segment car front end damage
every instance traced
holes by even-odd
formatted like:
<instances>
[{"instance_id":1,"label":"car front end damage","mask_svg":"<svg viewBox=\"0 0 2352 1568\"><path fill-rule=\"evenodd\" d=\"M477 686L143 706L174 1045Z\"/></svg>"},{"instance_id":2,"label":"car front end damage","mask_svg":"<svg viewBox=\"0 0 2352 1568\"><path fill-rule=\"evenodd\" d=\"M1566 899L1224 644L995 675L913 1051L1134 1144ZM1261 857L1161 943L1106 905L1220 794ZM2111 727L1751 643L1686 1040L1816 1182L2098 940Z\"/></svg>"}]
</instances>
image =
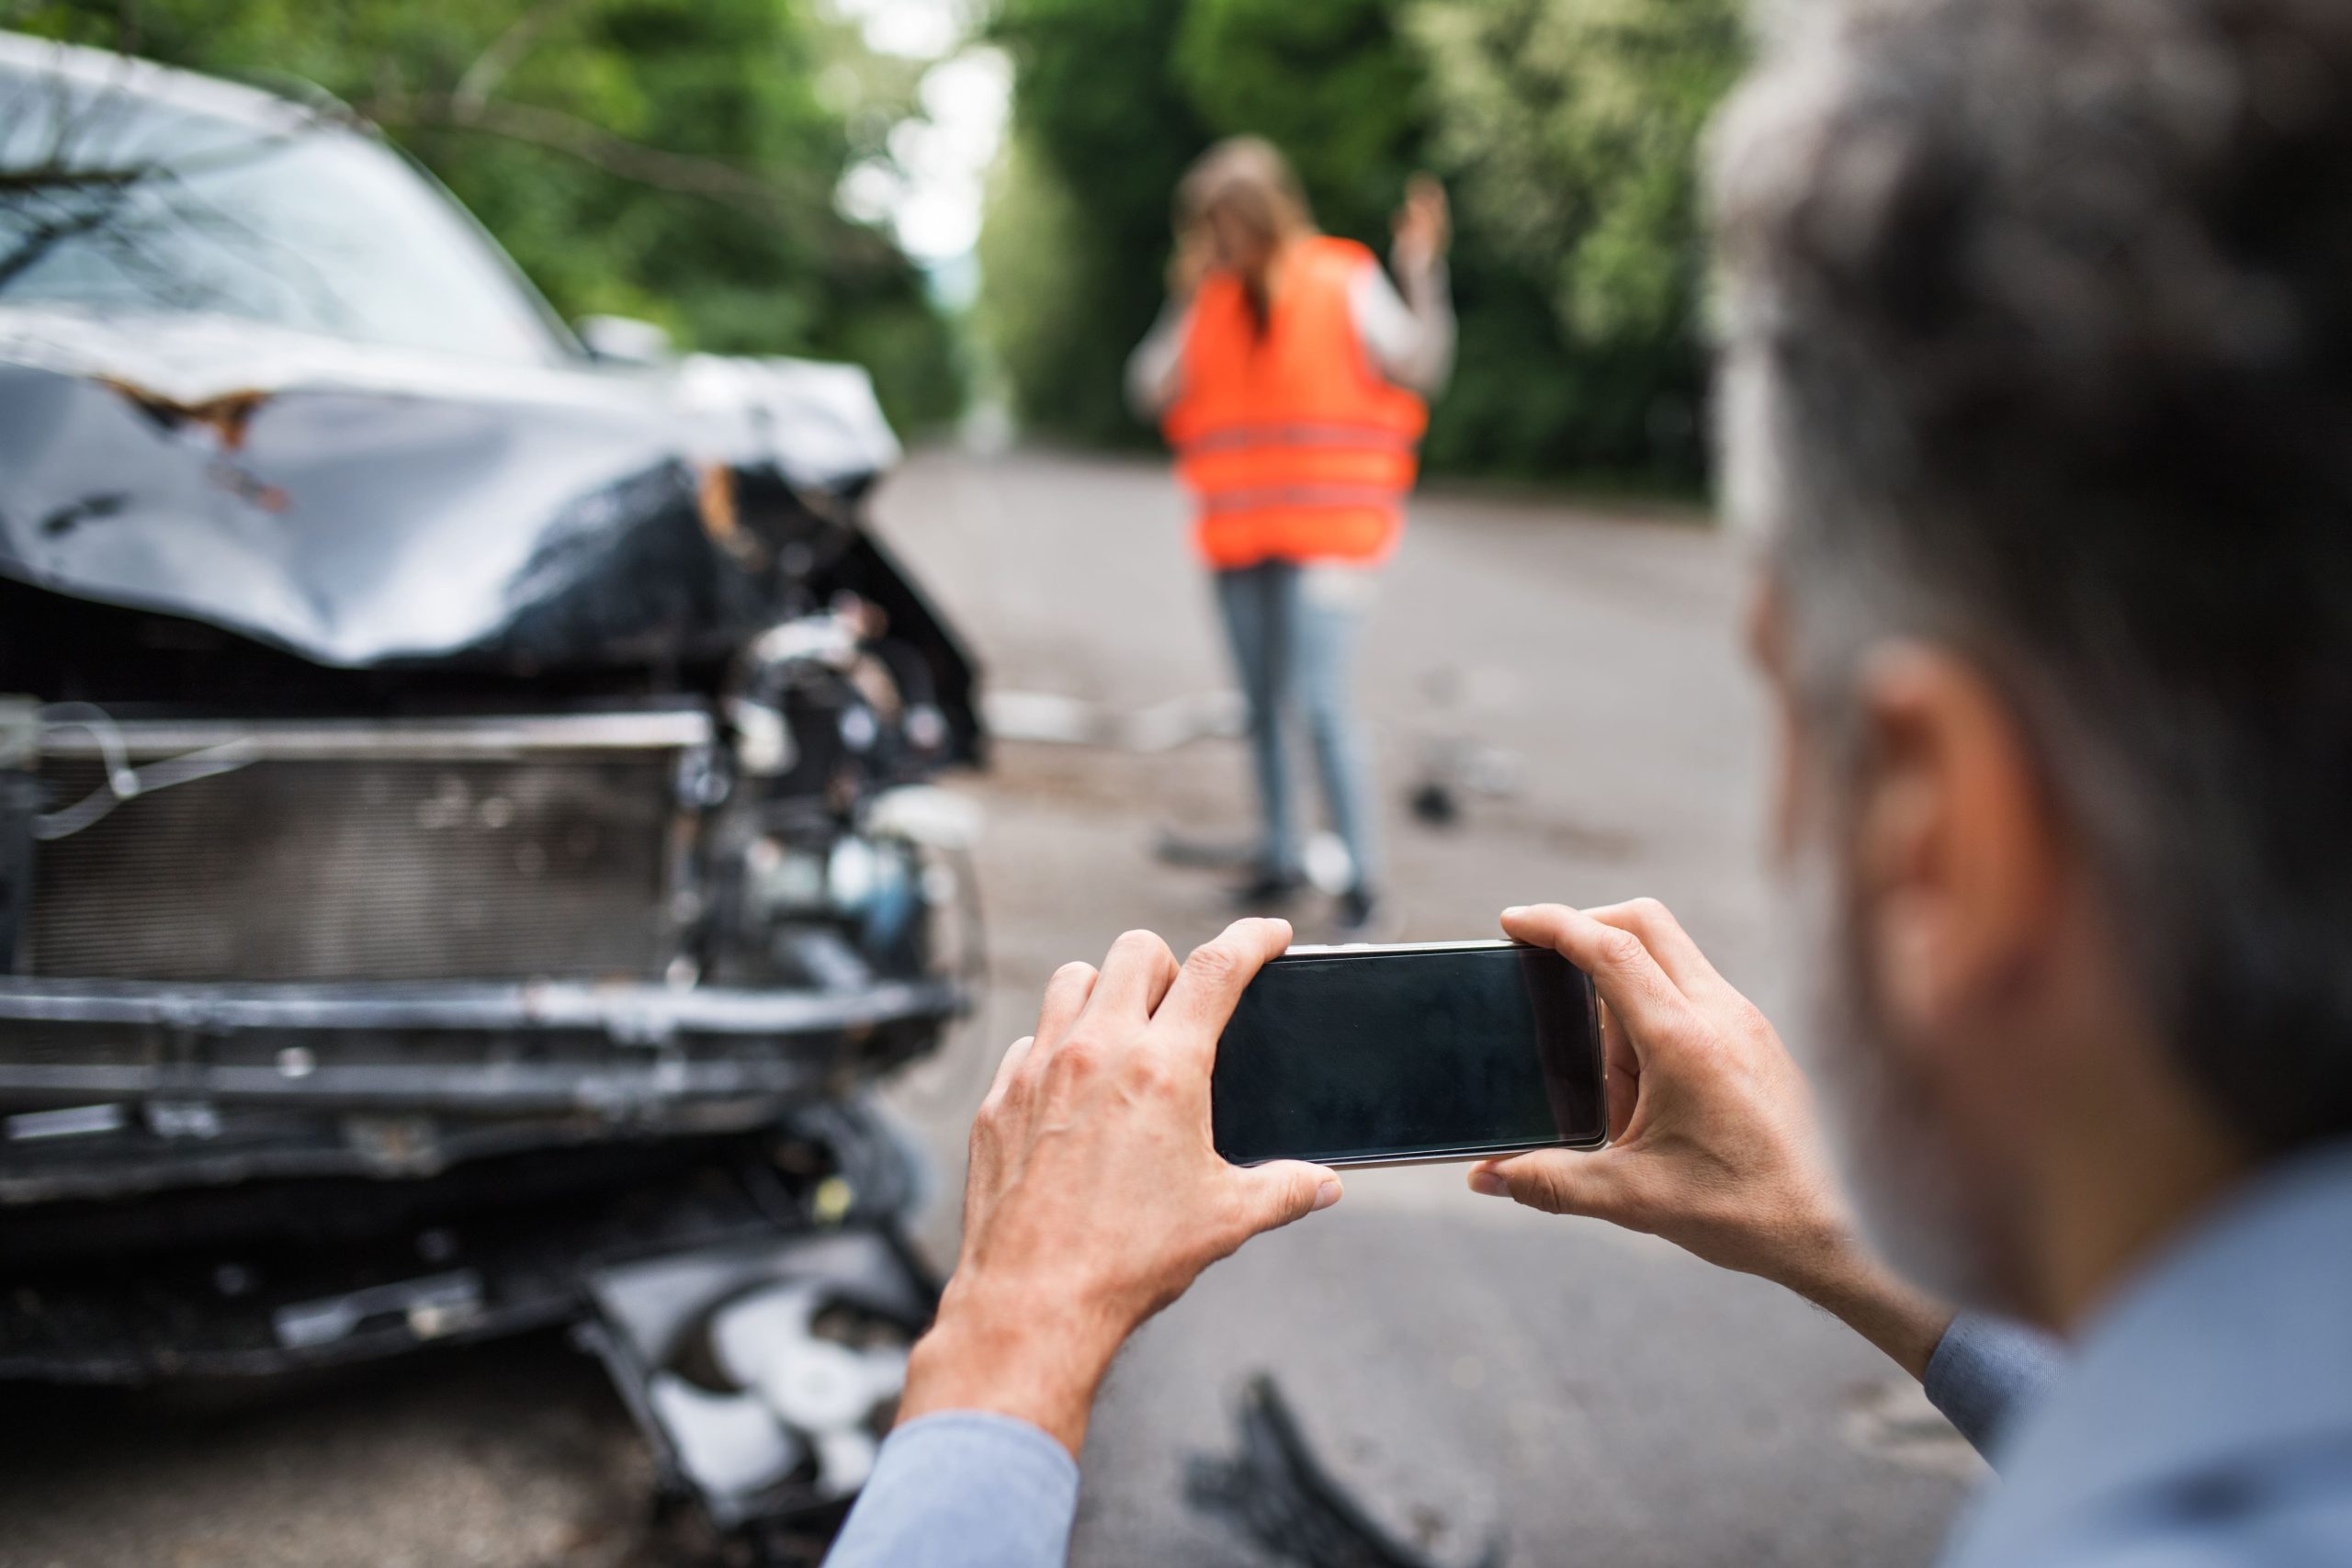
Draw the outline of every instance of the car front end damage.
<instances>
[{"instance_id":1,"label":"car front end damage","mask_svg":"<svg viewBox=\"0 0 2352 1568\"><path fill-rule=\"evenodd\" d=\"M72 1383L272 1375L565 1324L608 1366L678 1490L756 1540L812 1550L860 1485L936 1287L902 1239L916 1191L911 1159L868 1094L881 1074L935 1048L971 998L978 951L966 806L937 780L984 760L973 661L868 525L868 494L899 453L864 371L795 359L602 355L566 327L447 191L346 112L106 54L0 35L0 1375Z\"/></svg>"},{"instance_id":2,"label":"car front end damage","mask_svg":"<svg viewBox=\"0 0 2352 1568\"><path fill-rule=\"evenodd\" d=\"M775 460L776 409L811 385L772 364L744 368L732 413L664 386L385 385L368 363L314 365L238 402L233 418L110 368L64 364L0 341L1 671L0 894L0 1378L118 1382L279 1373L565 1324L611 1369L678 1489L755 1540L819 1541L861 1483L936 1286L902 1238L916 1189L909 1155L867 1095L879 1076L935 1048L971 999L978 953L967 805L936 780L982 758L972 662L864 522L878 453L812 478ZM833 414L833 434L871 428L870 396Z\"/></svg>"},{"instance_id":3,"label":"car front end damage","mask_svg":"<svg viewBox=\"0 0 2352 1568\"><path fill-rule=\"evenodd\" d=\"M928 1047L962 1004L962 981L933 962L938 923L959 889L944 857L958 828L905 785L861 802L852 822L793 798L763 800L736 772L709 715L686 708L492 718L269 721L119 718L93 705L18 702L11 795L36 807L1 818L19 866L0 991L0 1103L9 1108L0 1158L0 1203L114 1196L264 1176L429 1176L480 1151L753 1126L876 1075Z\"/></svg>"}]
</instances>

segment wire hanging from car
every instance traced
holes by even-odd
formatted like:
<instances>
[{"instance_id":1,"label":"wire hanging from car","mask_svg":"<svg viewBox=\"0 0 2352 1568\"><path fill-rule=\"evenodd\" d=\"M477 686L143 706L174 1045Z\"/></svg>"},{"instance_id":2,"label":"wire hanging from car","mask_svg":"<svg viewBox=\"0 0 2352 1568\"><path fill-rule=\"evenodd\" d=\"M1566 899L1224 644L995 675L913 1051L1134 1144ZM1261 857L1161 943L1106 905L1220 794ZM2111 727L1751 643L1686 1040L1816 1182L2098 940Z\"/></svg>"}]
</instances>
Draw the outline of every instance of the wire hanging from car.
<instances>
[{"instance_id":1,"label":"wire hanging from car","mask_svg":"<svg viewBox=\"0 0 2352 1568\"><path fill-rule=\"evenodd\" d=\"M130 765L129 748L114 718L97 705L76 701L44 705L36 710L36 722L45 728L78 728L89 733L98 750L104 773L104 784L74 805L31 818L31 837L43 842L63 839L96 824L119 806L140 795L241 769L259 758L251 738L241 737L134 768Z\"/></svg>"}]
</instances>

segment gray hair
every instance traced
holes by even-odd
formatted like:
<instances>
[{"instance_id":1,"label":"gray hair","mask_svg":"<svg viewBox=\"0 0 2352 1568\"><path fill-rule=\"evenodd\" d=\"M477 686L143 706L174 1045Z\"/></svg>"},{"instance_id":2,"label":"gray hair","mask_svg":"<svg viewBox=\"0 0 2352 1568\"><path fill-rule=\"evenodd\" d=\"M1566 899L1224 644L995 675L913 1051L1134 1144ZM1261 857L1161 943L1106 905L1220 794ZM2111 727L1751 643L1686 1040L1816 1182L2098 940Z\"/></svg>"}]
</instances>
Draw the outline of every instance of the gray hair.
<instances>
[{"instance_id":1,"label":"gray hair","mask_svg":"<svg viewBox=\"0 0 2352 1568\"><path fill-rule=\"evenodd\" d=\"M1728 504L1761 529L1790 608L1803 690L1845 691L1860 649L1891 634L1925 637L1962 651L2005 690L2038 750L2045 786L2088 852L2151 1017L2239 1136L2267 1151L2352 1132L2352 6L2335 0L1863 0L1823 7L1782 38L1717 126L1714 167L1724 353L1720 400Z\"/></svg>"}]
</instances>

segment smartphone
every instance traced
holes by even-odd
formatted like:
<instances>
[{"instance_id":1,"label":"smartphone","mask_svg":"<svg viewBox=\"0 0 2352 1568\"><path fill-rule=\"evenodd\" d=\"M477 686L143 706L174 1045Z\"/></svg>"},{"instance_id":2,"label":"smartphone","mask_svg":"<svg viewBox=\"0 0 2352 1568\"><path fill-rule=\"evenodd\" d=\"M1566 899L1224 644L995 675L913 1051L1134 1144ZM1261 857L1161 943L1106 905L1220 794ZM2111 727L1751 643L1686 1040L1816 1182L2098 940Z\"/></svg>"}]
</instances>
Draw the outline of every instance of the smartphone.
<instances>
[{"instance_id":1,"label":"smartphone","mask_svg":"<svg viewBox=\"0 0 2352 1568\"><path fill-rule=\"evenodd\" d=\"M1212 1079L1213 1136L1217 1151L1237 1164L1294 1157L1339 1166L1463 1159L1548 1147L1594 1147L1606 1137L1597 1006L1589 978L1554 951L1505 941L1383 946L1295 947L1266 964L1245 989L1218 1046Z\"/></svg>"}]
</instances>

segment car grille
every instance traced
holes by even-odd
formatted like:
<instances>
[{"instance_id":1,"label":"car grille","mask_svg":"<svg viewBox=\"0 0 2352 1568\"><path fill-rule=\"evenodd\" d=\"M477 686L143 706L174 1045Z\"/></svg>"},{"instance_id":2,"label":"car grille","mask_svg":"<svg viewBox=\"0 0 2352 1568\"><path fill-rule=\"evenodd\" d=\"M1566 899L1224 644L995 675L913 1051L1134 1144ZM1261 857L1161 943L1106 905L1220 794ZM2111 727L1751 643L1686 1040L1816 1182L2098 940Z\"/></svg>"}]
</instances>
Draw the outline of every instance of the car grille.
<instances>
[{"instance_id":1,"label":"car grille","mask_svg":"<svg viewBox=\"0 0 2352 1568\"><path fill-rule=\"evenodd\" d=\"M264 982L651 976L665 963L665 874L673 823L673 751L549 753L521 758L266 760L130 799L85 829L39 846L29 929L29 971L38 976ZM53 807L80 799L102 784L95 760L52 756L41 765Z\"/></svg>"}]
</instances>

